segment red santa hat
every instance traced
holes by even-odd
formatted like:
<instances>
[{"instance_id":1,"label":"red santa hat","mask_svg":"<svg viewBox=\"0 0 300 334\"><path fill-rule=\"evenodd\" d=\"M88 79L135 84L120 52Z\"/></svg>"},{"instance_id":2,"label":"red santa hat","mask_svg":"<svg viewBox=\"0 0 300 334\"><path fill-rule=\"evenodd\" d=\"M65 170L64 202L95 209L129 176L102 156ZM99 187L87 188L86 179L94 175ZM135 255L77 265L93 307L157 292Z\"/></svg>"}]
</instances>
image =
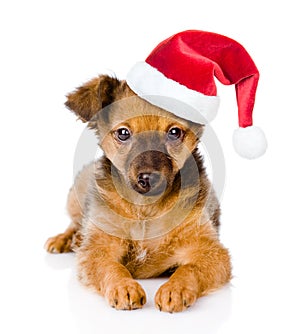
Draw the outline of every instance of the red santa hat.
<instances>
[{"instance_id":1,"label":"red santa hat","mask_svg":"<svg viewBox=\"0 0 300 334\"><path fill-rule=\"evenodd\" d=\"M259 128L253 125L252 116L255 99L255 95L259 77L259 72L250 56L241 44L227 37L213 33L195 30L188 30L174 35L160 43L151 53L144 62L140 62L134 65L127 76L127 83L135 93L149 102L169 111L182 118L198 123L205 123L211 121L216 115L219 104L219 99L214 78L215 76L223 85L235 84L238 112L239 128L234 132L233 139L234 146L239 155L250 159L259 157L266 151L267 143L263 131ZM191 107L186 109L181 102Z\"/></svg>"}]
</instances>

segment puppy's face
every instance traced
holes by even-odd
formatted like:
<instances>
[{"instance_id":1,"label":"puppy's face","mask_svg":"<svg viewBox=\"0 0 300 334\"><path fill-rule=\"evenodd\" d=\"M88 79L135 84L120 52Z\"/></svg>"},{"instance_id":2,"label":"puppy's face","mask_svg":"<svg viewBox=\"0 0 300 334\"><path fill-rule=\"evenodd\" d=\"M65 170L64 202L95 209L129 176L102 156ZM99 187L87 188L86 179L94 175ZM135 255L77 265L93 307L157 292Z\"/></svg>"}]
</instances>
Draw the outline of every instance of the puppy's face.
<instances>
[{"instance_id":1,"label":"puppy's face","mask_svg":"<svg viewBox=\"0 0 300 334\"><path fill-rule=\"evenodd\" d=\"M84 85L68 96L67 106L74 111L84 121L90 121L89 125L96 130L100 140L100 145L107 157L121 174L127 185L140 194L147 196L159 195L171 188L175 177L195 148L202 133L202 126L183 120L155 106L136 96L125 83L106 76L102 76Z\"/></svg>"}]
</instances>

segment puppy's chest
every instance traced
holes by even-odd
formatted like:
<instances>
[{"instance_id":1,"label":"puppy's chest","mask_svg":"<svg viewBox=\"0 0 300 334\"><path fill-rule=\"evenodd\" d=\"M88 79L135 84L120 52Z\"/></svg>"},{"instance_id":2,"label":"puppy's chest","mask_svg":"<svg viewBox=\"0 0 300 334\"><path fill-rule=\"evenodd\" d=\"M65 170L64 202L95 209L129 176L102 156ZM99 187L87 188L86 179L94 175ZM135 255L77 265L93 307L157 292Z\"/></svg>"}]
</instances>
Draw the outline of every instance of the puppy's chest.
<instances>
[{"instance_id":1,"label":"puppy's chest","mask_svg":"<svg viewBox=\"0 0 300 334\"><path fill-rule=\"evenodd\" d=\"M161 253L158 248L152 247L147 243L140 242L136 241L130 241L128 244L128 248L126 253L122 260L122 264L129 270L134 277L140 278L144 278L148 277L155 275L163 269L160 268L163 262L161 255Z\"/></svg>"},{"instance_id":2,"label":"puppy's chest","mask_svg":"<svg viewBox=\"0 0 300 334\"><path fill-rule=\"evenodd\" d=\"M128 242L128 247L126 255L123 257L122 262L125 266L131 266L129 267L135 266L139 266L144 264L148 261L151 260L152 255L151 254L151 250L147 247L141 244L131 241L133 242Z\"/></svg>"}]
</instances>

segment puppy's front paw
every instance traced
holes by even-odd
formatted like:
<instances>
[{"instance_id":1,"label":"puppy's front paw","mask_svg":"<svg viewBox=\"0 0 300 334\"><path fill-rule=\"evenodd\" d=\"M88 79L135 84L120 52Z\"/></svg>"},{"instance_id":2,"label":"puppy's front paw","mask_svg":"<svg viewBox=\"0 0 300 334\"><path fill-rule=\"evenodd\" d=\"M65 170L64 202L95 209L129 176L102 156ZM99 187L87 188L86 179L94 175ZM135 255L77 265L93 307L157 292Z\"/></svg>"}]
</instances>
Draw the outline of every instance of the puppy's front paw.
<instances>
[{"instance_id":1,"label":"puppy's front paw","mask_svg":"<svg viewBox=\"0 0 300 334\"><path fill-rule=\"evenodd\" d=\"M157 308L161 311L173 313L174 312L180 312L186 309L196 302L197 296L196 292L186 288L179 283L181 282L173 282L169 281L160 287L156 294L155 299L155 304Z\"/></svg>"},{"instance_id":2,"label":"puppy's front paw","mask_svg":"<svg viewBox=\"0 0 300 334\"><path fill-rule=\"evenodd\" d=\"M105 296L111 306L119 310L132 310L142 308L146 301L146 297L145 293L143 289L138 282L132 279L124 279L119 282L109 287L108 288L105 294Z\"/></svg>"}]
</instances>

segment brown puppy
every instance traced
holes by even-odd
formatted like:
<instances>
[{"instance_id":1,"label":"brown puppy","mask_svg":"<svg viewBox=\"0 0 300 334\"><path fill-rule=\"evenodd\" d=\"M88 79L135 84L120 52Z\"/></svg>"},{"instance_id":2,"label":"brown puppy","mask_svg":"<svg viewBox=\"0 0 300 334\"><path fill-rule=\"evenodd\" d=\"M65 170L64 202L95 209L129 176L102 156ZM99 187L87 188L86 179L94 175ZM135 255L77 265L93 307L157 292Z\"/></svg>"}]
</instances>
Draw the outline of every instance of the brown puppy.
<instances>
[{"instance_id":1,"label":"brown puppy","mask_svg":"<svg viewBox=\"0 0 300 334\"><path fill-rule=\"evenodd\" d=\"M156 277L166 272L172 273L169 281L160 287L155 298L156 307L161 311L176 312L181 311L192 305L198 297L220 287L230 280L231 276L230 258L228 252L218 240L219 206L204 169L201 158L196 148L204 127L179 118L166 111L152 105L135 95L125 82L106 76L101 76L92 80L69 95L66 104L83 121L96 131L104 155L100 160L85 167L77 177L68 197L68 209L72 222L65 232L48 240L45 247L49 252L56 253L75 251L77 256L79 278L86 285L93 288L106 298L110 305L118 309L130 310L142 307L146 300L145 292L135 278L145 278Z\"/></svg>"}]
</instances>

